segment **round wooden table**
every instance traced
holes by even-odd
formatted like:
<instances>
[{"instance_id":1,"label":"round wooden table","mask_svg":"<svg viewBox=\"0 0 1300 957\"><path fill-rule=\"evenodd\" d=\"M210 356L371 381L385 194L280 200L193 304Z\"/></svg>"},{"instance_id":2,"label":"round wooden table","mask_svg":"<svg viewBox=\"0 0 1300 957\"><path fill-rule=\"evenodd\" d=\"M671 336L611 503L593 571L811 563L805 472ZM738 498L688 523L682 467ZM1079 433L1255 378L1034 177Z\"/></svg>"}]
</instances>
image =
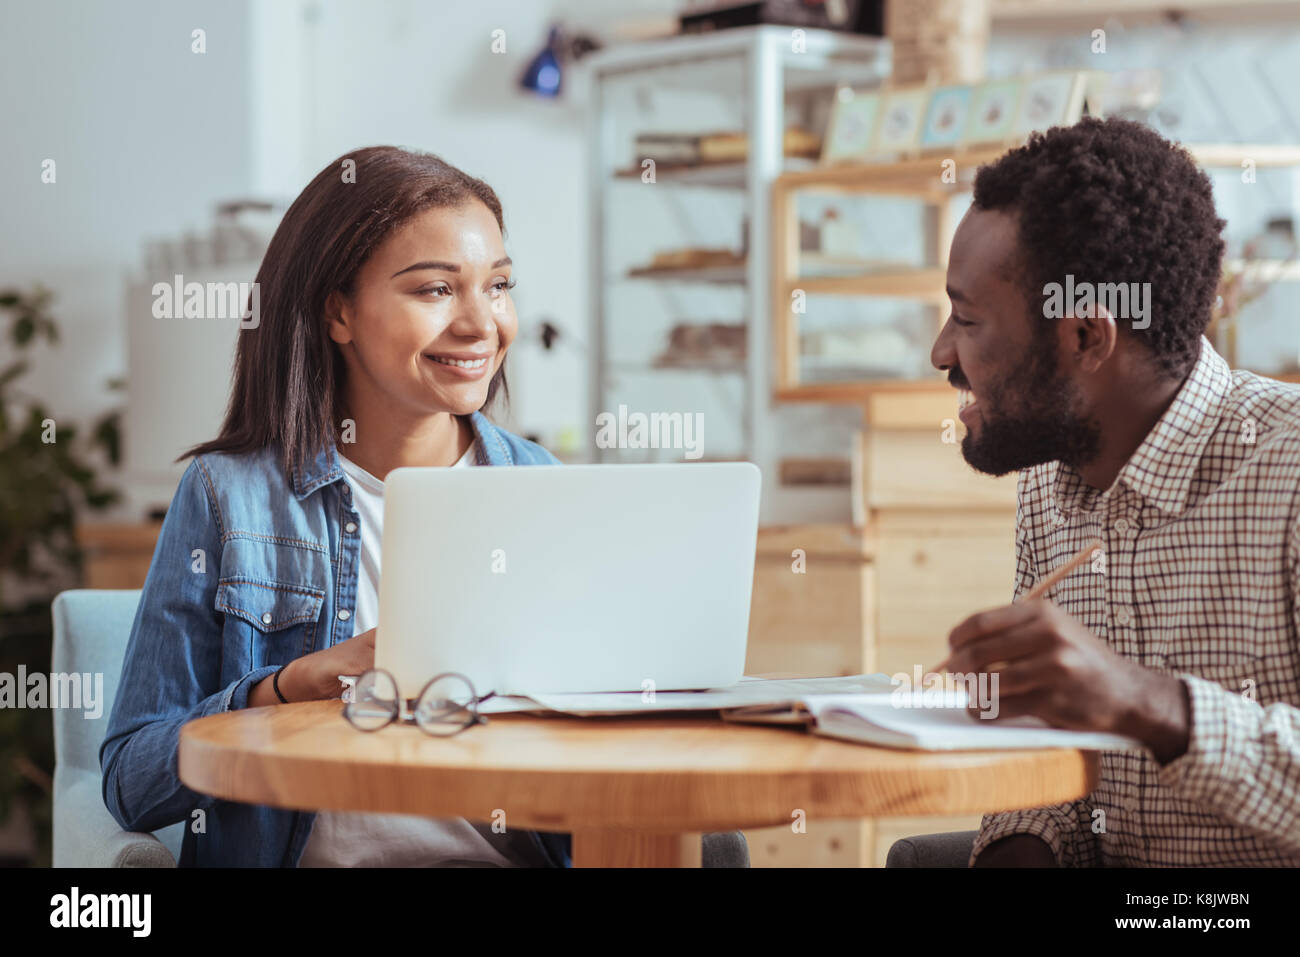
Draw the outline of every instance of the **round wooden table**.
<instances>
[{"instance_id":1,"label":"round wooden table","mask_svg":"<svg viewBox=\"0 0 1300 957\"><path fill-rule=\"evenodd\" d=\"M450 738L432 738L413 726L393 725L372 734L356 730L343 718L341 701L331 700L247 709L200 718L181 728L178 775L189 788L224 799L293 809L370 811L505 822L506 826L572 833L574 866L699 866L701 833L790 824L800 810L809 819L970 814L1061 803L1088 794L1098 782L1098 754L1069 750L926 753L882 749L833 740L792 728L724 723L714 715L592 718L506 714Z\"/></svg>"}]
</instances>

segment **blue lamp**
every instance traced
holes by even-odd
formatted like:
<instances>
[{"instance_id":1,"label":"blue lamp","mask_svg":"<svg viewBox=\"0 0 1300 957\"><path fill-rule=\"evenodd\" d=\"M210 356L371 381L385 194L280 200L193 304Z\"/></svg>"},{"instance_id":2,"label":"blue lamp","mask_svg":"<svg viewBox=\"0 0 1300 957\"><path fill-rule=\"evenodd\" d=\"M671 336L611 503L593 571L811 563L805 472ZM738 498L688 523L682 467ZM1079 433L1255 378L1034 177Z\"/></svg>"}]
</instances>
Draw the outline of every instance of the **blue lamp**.
<instances>
[{"instance_id":1,"label":"blue lamp","mask_svg":"<svg viewBox=\"0 0 1300 957\"><path fill-rule=\"evenodd\" d=\"M559 24L550 28L546 45L530 62L520 80L520 87L541 96L555 98L561 93L563 64L571 60L576 60L595 50L600 49L600 42L593 37L583 34L567 35Z\"/></svg>"},{"instance_id":2,"label":"blue lamp","mask_svg":"<svg viewBox=\"0 0 1300 957\"><path fill-rule=\"evenodd\" d=\"M554 97L559 94L561 87L561 74L560 55L562 48L562 37L559 27L551 27L546 47L533 58L524 72L520 82L521 87L542 96Z\"/></svg>"}]
</instances>

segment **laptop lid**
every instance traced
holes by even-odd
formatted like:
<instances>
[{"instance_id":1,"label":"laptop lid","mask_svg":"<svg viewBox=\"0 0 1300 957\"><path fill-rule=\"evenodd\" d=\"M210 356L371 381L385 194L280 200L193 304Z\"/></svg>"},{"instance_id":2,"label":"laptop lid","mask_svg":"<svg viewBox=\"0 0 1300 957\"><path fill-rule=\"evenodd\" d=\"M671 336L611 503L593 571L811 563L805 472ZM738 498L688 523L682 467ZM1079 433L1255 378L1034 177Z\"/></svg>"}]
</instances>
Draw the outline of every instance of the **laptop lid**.
<instances>
[{"instance_id":1,"label":"laptop lid","mask_svg":"<svg viewBox=\"0 0 1300 957\"><path fill-rule=\"evenodd\" d=\"M740 680L744 668L757 530L761 472L751 463L538 466L461 469L400 467L386 476L376 665L395 675L402 695L414 699L431 677L449 671L467 674L479 692L518 693L671 690L725 686Z\"/></svg>"}]
</instances>

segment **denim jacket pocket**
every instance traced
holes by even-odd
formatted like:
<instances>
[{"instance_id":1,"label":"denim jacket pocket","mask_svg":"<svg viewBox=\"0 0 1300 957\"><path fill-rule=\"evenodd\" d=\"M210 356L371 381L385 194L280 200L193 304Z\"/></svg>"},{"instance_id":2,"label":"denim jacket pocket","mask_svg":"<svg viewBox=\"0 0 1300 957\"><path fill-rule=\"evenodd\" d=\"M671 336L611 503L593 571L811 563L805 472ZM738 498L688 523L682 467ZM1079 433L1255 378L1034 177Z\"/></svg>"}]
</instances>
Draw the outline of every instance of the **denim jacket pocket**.
<instances>
[{"instance_id":1,"label":"denim jacket pocket","mask_svg":"<svg viewBox=\"0 0 1300 957\"><path fill-rule=\"evenodd\" d=\"M252 669L271 664L283 664L310 651L324 600L324 591L313 587L266 583L240 578L223 578L219 582L215 597L215 608L229 616L233 616L249 626L248 667Z\"/></svg>"}]
</instances>

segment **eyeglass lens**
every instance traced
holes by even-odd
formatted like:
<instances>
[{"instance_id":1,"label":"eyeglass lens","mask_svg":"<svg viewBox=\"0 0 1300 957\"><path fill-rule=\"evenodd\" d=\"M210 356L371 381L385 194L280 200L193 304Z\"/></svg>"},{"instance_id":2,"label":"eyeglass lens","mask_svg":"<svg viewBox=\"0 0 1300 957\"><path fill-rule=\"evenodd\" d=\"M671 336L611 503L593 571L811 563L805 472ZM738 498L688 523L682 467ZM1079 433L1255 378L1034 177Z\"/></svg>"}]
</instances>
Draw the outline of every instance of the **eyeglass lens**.
<instances>
[{"instance_id":1,"label":"eyeglass lens","mask_svg":"<svg viewBox=\"0 0 1300 957\"><path fill-rule=\"evenodd\" d=\"M398 714L400 708L396 684L392 676L383 671L371 670L360 677L355 688L353 701L346 705L348 719L362 730L376 730L391 722Z\"/></svg>"},{"instance_id":2,"label":"eyeglass lens","mask_svg":"<svg viewBox=\"0 0 1300 957\"><path fill-rule=\"evenodd\" d=\"M417 724L429 733L441 735L453 734L475 722L477 701L474 689L466 679L455 675L443 675L431 682L422 692L416 704L414 714Z\"/></svg>"}]
</instances>

